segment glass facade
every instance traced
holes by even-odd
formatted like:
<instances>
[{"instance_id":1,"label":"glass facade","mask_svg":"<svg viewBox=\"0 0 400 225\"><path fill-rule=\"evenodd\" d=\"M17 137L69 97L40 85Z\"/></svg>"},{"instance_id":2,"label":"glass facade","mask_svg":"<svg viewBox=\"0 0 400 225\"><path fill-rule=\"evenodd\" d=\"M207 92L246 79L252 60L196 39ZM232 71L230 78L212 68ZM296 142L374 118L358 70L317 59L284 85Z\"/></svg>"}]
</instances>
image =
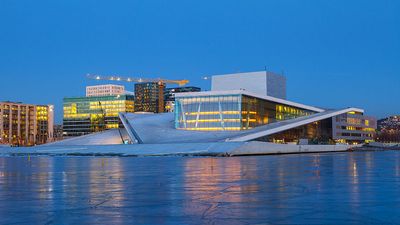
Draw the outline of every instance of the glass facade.
<instances>
[{"instance_id":1,"label":"glass facade","mask_svg":"<svg viewBox=\"0 0 400 225\"><path fill-rule=\"evenodd\" d=\"M225 130L229 131L250 129L261 125L308 115L315 113L312 111L278 103L242 94L236 94L234 95L222 95L200 96L194 96L176 97L175 102L175 127L178 129L193 130L216 131L221 131Z\"/></svg>"},{"instance_id":2,"label":"glass facade","mask_svg":"<svg viewBox=\"0 0 400 225\"><path fill-rule=\"evenodd\" d=\"M308 144L336 144L332 138L332 124L331 117L320 121L318 121L301 126L267 136L255 140L260 141L279 143L298 143L302 139L307 140Z\"/></svg>"},{"instance_id":3,"label":"glass facade","mask_svg":"<svg viewBox=\"0 0 400 225\"><path fill-rule=\"evenodd\" d=\"M114 96L82 97L78 98L64 98L63 103L63 112L64 110L63 122L64 136L77 136L119 127L119 112L134 112L134 96L130 95L116 95Z\"/></svg>"}]
</instances>

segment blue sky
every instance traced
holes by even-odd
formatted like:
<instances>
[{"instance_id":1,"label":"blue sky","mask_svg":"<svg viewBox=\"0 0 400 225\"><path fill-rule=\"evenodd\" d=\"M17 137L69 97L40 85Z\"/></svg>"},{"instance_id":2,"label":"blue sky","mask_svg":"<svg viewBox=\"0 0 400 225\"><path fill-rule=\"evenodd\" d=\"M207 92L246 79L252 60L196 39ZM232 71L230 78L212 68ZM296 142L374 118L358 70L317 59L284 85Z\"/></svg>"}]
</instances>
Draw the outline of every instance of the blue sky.
<instances>
[{"instance_id":1,"label":"blue sky","mask_svg":"<svg viewBox=\"0 0 400 225\"><path fill-rule=\"evenodd\" d=\"M306 104L330 108L353 106L365 108L368 114L380 117L400 113L400 91L400 0L356 0L295 0L199 1L145 0L141 1L63 0L32 1L16 0L0 0L0 99L41 104L55 104L58 124L62 121L62 97L84 95L84 86L95 83L85 79L85 73L112 74L151 77L162 77L170 79L190 79L190 84L209 89L209 83L201 79L204 75L263 70L265 66L271 71L278 72L284 71L288 81L288 99ZM126 89L132 89L134 85L128 84Z\"/></svg>"}]
</instances>

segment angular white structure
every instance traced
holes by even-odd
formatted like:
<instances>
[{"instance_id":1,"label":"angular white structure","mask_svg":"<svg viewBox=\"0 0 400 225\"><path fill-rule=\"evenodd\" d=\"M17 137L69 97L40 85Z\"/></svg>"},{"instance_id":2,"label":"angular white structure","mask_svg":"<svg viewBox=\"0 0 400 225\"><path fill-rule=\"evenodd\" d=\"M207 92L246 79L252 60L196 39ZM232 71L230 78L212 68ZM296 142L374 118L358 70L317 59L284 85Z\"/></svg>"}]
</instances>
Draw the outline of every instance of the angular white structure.
<instances>
[{"instance_id":1,"label":"angular white structure","mask_svg":"<svg viewBox=\"0 0 400 225\"><path fill-rule=\"evenodd\" d=\"M255 94L274 97L282 99L286 99L286 78L282 75L281 75L266 71L259 71L257 72L236 73L232 74L216 75L212 76L212 85L211 90L214 91L245 90Z\"/></svg>"},{"instance_id":2,"label":"angular white structure","mask_svg":"<svg viewBox=\"0 0 400 225\"><path fill-rule=\"evenodd\" d=\"M69 139L63 141L47 144L51 146L54 145L58 146L67 145L101 145L122 144L124 140L128 140L132 143L141 144L163 144L186 143L207 143L230 142L247 142L257 140L260 138L290 130L294 128L317 122L326 119L330 119L338 115L345 114L351 112L363 112L363 110L355 108L345 108L347 109L325 111L302 117L282 121L264 125L249 130L233 131L207 131L185 130L175 129L174 125L175 121L173 113L153 114L127 113L120 113L120 117L125 129L120 132L116 129Z\"/></svg>"}]
</instances>

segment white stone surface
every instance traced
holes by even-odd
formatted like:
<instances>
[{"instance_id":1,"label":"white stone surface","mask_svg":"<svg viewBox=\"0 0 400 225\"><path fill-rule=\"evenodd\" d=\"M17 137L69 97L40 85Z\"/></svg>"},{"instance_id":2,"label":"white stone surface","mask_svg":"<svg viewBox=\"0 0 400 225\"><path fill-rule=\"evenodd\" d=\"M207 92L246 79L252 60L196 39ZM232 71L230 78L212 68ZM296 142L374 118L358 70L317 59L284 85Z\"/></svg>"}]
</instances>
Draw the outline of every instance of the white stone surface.
<instances>
[{"instance_id":1,"label":"white stone surface","mask_svg":"<svg viewBox=\"0 0 400 225\"><path fill-rule=\"evenodd\" d=\"M127 145L108 145L98 146L94 145L70 146L40 146L32 147L10 148L0 148L0 155L17 154L33 154L56 155L104 155L127 156L156 156L179 155L185 155L234 156L268 154L304 153L311 152L322 152L345 151L354 146L344 145L301 145L279 144L260 142L211 142L207 143L186 143L164 144L149 144Z\"/></svg>"},{"instance_id":2,"label":"white stone surface","mask_svg":"<svg viewBox=\"0 0 400 225\"><path fill-rule=\"evenodd\" d=\"M113 129L102 132L101 132L85 135L77 137L70 138L63 140L46 144L41 146L64 146L85 145L110 145L123 144L122 139L118 129ZM121 129L121 133L122 131L124 129Z\"/></svg>"},{"instance_id":3,"label":"white stone surface","mask_svg":"<svg viewBox=\"0 0 400 225\"><path fill-rule=\"evenodd\" d=\"M201 131L195 131L181 130L175 129L174 123L175 119L173 113L153 114L135 114L129 113L125 115L131 126L143 142L145 144L179 143L221 142L225 141L228 138L237 135L243 133L239 131L217 131L213 132Z\"/></svg>"},{"instance_id":4,"label":"white stone surface","mask_svg":"<svg viewBox=\"0 0 400 225\"><path fill-rule=\"evenodd\" d=\"M320 152L326 152L345 151L356 146L344 145L303 145L283 144L279 144L264 142L253 141L251 142L245 142L243 146L234 150L228 153L233 156L238 155L245 155L268 154L280 154L297 153Z\"/></svg>"}]
</instances>

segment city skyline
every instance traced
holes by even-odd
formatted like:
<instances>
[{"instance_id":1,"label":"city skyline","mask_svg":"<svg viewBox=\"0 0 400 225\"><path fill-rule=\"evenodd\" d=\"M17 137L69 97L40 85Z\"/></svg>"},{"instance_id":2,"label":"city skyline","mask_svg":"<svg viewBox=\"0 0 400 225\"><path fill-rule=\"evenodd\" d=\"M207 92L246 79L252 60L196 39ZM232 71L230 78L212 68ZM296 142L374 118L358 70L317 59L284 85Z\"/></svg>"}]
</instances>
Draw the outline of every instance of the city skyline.
<instances>
[{"instance_id":1,"label":"city skyline","mask_svg":"<svg viewBox=\"0 0 400 225\"><path fill-rule=\"evenodd\" d=\"M0 101L18 101L34 104L55 104L56 123L62 123L62 97L84 96L86 85L111 83L91 81L85 78L86 73L115 74L125 76L162 77L168 79L189 79L189 86L198 86L205 90L210 90L210 82L201 78L209 75L263 70L266 66L268 71L283 73L287 78L288 99L320 107L331 107L340 108L350 106L362 107L370 114L380 118L399 113L400 107L386 100L399 98L400 70L400 32L398 28L400 17L397 13L400 3L395 1L351 3L346 1L324 2L317 1L303 2L289 1L270 3L255 0L252 4L223 2L214 3L211 8L206 4L182 2L123 2L114 5L101 1L38 2L32 3L24 1L8 1L0 3L0 23L4 32L0 37L1 60L0 73L7 82L0 90ZM133 91L133 84L126 85L122 83L128 91Z\"/></svg>"}]
</instances>

